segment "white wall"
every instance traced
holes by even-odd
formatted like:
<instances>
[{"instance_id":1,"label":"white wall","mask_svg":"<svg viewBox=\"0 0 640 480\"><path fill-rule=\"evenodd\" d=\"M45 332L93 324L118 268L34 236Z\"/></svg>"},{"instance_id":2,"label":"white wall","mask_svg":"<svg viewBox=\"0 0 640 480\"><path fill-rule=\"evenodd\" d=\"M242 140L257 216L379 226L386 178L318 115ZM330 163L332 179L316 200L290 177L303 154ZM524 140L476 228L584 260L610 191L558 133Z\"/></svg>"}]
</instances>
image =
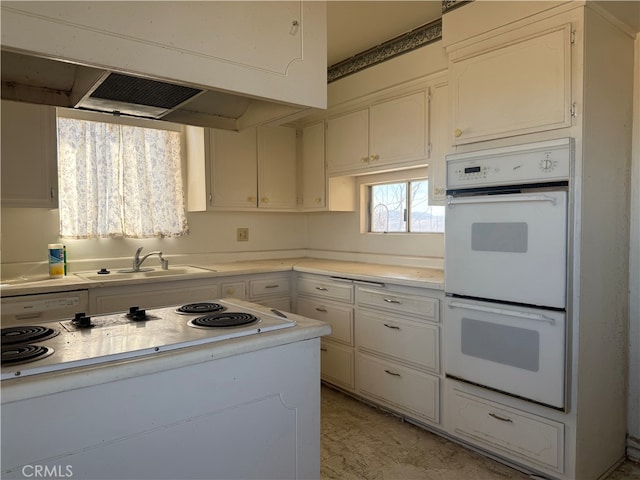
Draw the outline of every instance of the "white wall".
<instances>
[{"instance_id":1,"label":"white wall","mask_svg":"<svg viewBox=\"0 0 640 480\"><path fill-rule=\"evenodd\" d=\"M130 261L137 247L143 246L145 251L160 250L171 260L182 261L176 256L189 254L221 261L231 261L245 258L250 259L265 257L290 256L292 251L305 249L305 222L304 215L292 213L255 213L251 212L233 213L202 212L188 214L190 236L160 239L124 239L60 240L58 236L58 210L11 208L3 208L1 222L2 240L1 245L3 277L13 274L13 268L31 268L23 263L40 262L46 270L47 244L61 242L67 245L70 272L94 268L94 259L119 259L120 263ZM236 231L238 227L249 227L249 242L236 242ZM16 275L25 274L17 270Z\"/></svg>"}]
</instances>

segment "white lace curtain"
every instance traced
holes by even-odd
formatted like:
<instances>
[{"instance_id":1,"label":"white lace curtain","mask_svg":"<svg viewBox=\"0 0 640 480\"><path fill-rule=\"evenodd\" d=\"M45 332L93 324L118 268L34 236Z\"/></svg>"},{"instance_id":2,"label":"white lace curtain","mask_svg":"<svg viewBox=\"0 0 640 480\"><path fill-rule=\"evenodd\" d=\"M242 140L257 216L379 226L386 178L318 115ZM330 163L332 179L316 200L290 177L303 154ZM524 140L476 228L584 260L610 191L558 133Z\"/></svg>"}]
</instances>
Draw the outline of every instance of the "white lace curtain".
<instances>
[{"instance_id":1,"label":"white lace curtain","mask_svg":"<svg viewBox=\"0 0 640 480\"><path fill-rule=\"evenodd\" d=\"M60 237L82 239L90 238L122 237L139 238L179 236L189 233L185 211L181 165L181 136L180 132L58 117L58 158Z\"/></svg>"}]
</instances>

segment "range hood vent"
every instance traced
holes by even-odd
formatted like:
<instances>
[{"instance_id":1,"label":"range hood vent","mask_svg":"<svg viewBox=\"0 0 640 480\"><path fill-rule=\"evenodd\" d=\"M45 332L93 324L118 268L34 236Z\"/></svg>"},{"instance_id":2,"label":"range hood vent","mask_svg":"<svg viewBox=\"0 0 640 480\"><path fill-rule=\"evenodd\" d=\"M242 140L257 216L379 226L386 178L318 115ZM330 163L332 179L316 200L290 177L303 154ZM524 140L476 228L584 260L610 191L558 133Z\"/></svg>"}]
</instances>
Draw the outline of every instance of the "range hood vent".
<instances>
[{"instance_id":1,"label":"range hood vent","mask_svg":"<svg viewBox=\"0 0 640 480\"><path fill-rule=\"evenodd\" d=\"M116 112L131 115L159 118L204 91L203 90L144 78L125 75L117 73L109 73L102 81L97 83L89 93L77 103L76 107L109 112Z\"/></svg>"}]
</instances>

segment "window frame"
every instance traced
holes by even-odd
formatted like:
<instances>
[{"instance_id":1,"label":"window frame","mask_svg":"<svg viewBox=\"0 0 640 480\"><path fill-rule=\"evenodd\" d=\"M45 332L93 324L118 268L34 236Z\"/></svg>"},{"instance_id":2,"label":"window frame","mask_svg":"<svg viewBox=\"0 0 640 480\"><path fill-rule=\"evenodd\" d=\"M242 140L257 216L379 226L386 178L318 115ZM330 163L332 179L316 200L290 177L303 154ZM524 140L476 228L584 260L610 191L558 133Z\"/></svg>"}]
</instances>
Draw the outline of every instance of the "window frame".
<instances>
[{"instance_id":1,"label":"window frame","mask_svg":"<svg viewBox=\"0 0 640 480\"><path fill-rule=\"evenodd\" d=\"M420 167L412 169L374 174L358 177L357 181L360 198L360 230L361 234L375 235L399 235L403 236L410 235L443 235L445 232L422 232L408 231L409 225L408 219L411 212L411 206L407 204L407 231L379 232L372 231L372 209L371 186L377 185L397 183L407 183L407 189L411 181L427 180L429 182L428 167Z\"/></svg>"}]
</instances>

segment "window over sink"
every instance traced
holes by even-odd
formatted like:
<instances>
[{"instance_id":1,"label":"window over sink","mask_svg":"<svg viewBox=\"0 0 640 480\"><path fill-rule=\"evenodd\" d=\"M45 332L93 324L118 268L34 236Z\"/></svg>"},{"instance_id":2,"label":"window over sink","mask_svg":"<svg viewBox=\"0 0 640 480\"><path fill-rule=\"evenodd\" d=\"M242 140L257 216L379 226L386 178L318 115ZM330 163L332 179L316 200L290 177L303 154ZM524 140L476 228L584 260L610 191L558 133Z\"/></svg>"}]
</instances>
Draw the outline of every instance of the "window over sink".
<instances>
[{"instance_id":1,"label":"window over sink","mask_svg":"<svg viewBox=\"0 0 640 480\"><path fill-rule=\"evenodd\" d=\"M188 234L182 175L184 135L182 126L139 119L123 118L107 115L58 109L58 167L60 230L60 237L77 239L118 237L141 238L181 236Z\"/></svg>"}]
</instances>

